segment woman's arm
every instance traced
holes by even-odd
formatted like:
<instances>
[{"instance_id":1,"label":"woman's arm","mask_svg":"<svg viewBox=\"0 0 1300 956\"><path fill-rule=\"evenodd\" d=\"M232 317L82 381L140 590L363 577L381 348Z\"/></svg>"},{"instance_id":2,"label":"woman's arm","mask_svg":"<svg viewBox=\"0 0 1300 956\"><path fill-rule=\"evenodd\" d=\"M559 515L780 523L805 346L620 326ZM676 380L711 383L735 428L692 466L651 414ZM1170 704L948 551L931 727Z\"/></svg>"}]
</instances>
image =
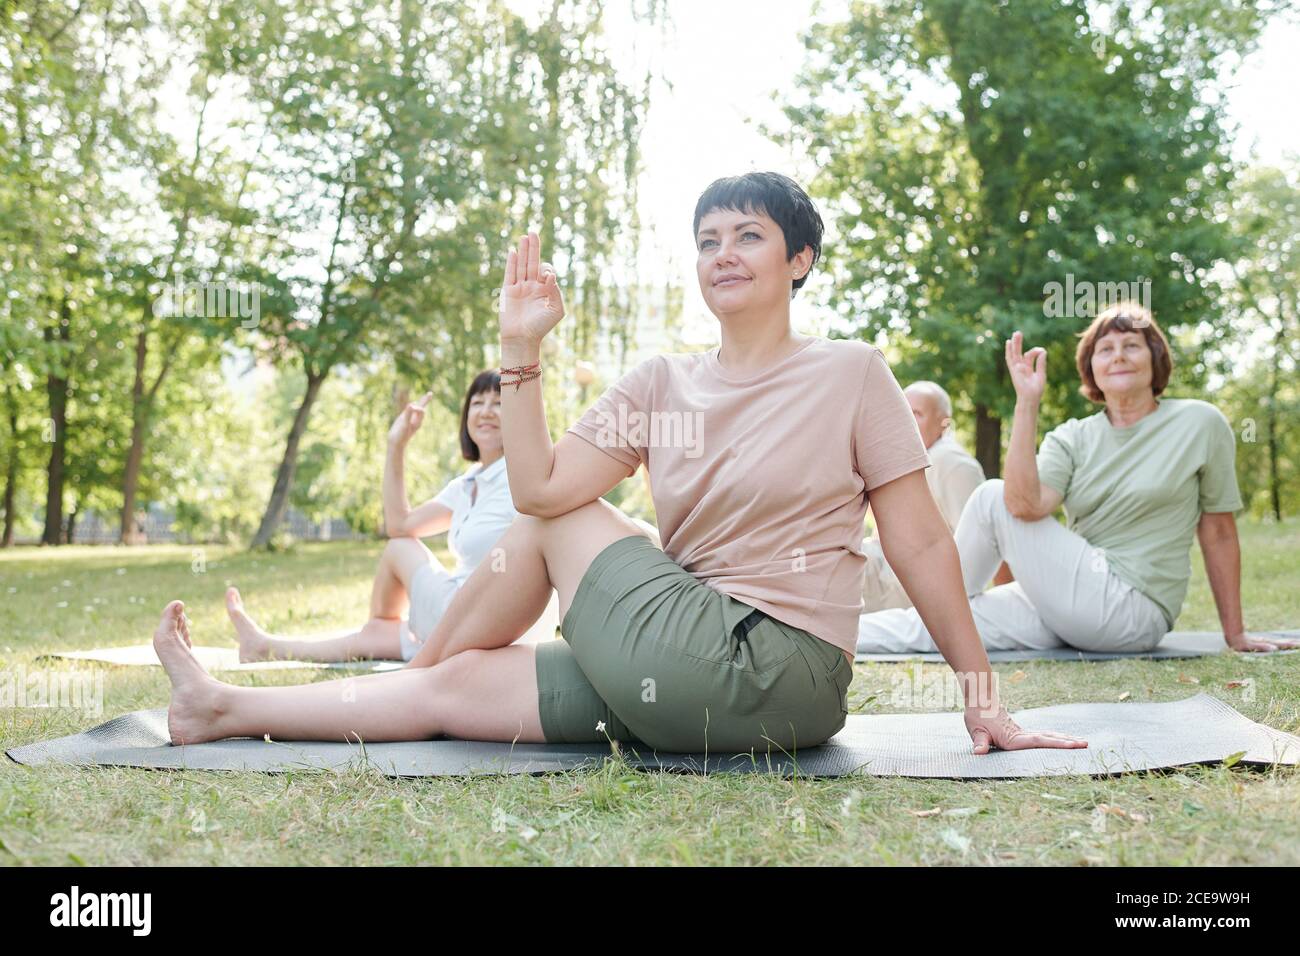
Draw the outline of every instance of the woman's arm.
<instances>
[{"instance_id":1,"label":"woman's arm","mask_svg":"<svg viewBox=\"0 0 1300 956\"><path fill-rule=\"evenodd\" d=\"M1037 520L1053 513L1064 499L1059 492L1040 483L1036 459L1038 413L1046 381L1046 354L1043 348L1034 348L1027 354L1022 354L1022 332L1016 331L1005 347L1006 361L1016 393L1016 403L1008 451L1004 469L1004 500L1011 514L1022 520Z\"/></svg>"},{"instance_id":2,"label":"woman's arm","mask_svg":"<svg viewBox=\"0 0 1300 956\"><path fill-rule=\"evenodd\" d=\"M386 518L385 527L387 537L402 537L425 538L441 534L449 530L453 515L452 509L434 499L430 500L407 512L406 518L397 525L389 525Z\"/></svg>"},{"instance_id":3,"label":"woman's arm","mask_svg":"<svg viewBox=\"0 0 1300 956\"><path fill-rule=\"evenodd\" d=\"M426 407L432 396L431 391L408 405L399 414L390 428L382 487L385 532L387 537L424 537L445 531L450 525L452 510L432 499L412 511L407 497L404 474L405 450L411 438L422 424Z\"/></svg>"},{"instance_id":4,"label":"woman's arm","mask_svg":"<svg viewBox=\"0 0 1300 956\"><path fill-rule=\"evenodd\" d=\"M557 444L552 443L546 421L540 377L513 386L514 376L506 376L501 389L502 436L506 451L508 479L515 508L521 513L543 517L558 516L599 498L630 474L627 467L582 439L566 433ZM501 364L508 369L538 363L542 340L564 315L564 306L553 268L540 261L540 239L530 232L508 256L500 310Z\"/></svg>"},{"instance_id":5,"label":"woman's arm","mask_svg":"<svg viewBox=\"0 0 1300 956\"><path fill-rule=\"evenodd\" d=\"M1087 747L1086 741L1054 732L1034 733L1022 731L1001 706L996 680L973 620L962 577L957 547L929 490L922 471L914 471L869 491L883 552L944 657L958 677L966 701L965 720L978 754L987 753L991 745L1006 749Z\"/></svg>"},{"instance_id":6,"label":"woman's arm","mask_svg":"<svg viewBox=\"0 0 1300 956\"><path fill-rule=\"evenodd\" d=\"M1238 651L1267 651L1300 646L1300 641L1254 638L1245 631L1242 610L1240 584L1241 578L1240 547L1234 514L1230 512L1214 513L1202 513L1198 523L1197 533L1204 559L1206 571L1219 615L1225 640L1229 647Z\"/></svg>"}]
</instances>

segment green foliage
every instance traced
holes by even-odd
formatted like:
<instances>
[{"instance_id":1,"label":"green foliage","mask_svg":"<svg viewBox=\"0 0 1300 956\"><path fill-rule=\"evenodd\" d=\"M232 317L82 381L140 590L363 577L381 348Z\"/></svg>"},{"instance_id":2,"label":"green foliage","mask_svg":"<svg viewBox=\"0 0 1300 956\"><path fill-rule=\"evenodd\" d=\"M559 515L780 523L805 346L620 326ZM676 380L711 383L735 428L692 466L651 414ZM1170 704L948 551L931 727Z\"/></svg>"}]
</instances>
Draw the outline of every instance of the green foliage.
<instances>
[{"instance_id":1,"label":"green foliage","mask_svg":"<svg viewBox=\"0 0 1300 956\"><path fill-rule=\"evenodd\" d=\"M1249 49L1263 18L1256 4L1212 5L1046 3L985 3L980 0L886 0L854 3L847 22L816 25L805 38L813 63L801 82L802 99L788 108L795 142L810 151L821 171L812 187L830 204L841 239L828 256L843 333L873 340L882 334L898 345L902 377L937 379L976 408L982 462L996 467L998 452L982 425L1010 413L1014 398L1004 371L1003 342L1015 328L1049 351L1048 415L1063 418L1086 411L1073 368L1074 337L1089 318L1045 315L1046 284L1073 277L1093 283L1151 281L1152 304L1163 325L1192 350L1180 356L1180 385L1195 387L1205 373L1182 330L1222 326L1221 301L1212 268L1231 254L1230 236L1214 209L1232 180L1220 106L1206 95L1227 54Z\"/></svg>"},{"instance_id":2,"label":"green foliage","mask_svg":"<svg viewBox=\"0 0 1300 956\"><path fill-rule=\"evenodd\" d=\"M1247 508L1256 515L1270 514L1277 520L1300 509L1300 402L1296 376L1300 332L1300 168L1288 170L1269 168L1250 169L1234 192L1231 218L1239 243L1230 304L1236 335L1228 336L1213 350L1211 360L1229 379L1218 401L1239 426L1238 475Z\"/></svg>"},{"instance_id":3,"label":"green foliage","mask_svg":"<svg viewBox=\"0 0 1300 956\"><path fill-rule=\"evenodd\" d=\"M364 529L377 527L383 442L393 396L403 389L433 390L444 413L431 470L444 479L464 466L455 452L455 421L467 382L495 359L495 290L507 241L525 227L542 227L558 265L570 267L572 348L587 348L598 328L623 328L635 302L610 284L610 263L634 261L635 145L645 109L644 95L621 82L604 47L600 2L559 0L539 19L525 21L497 0L376 3L372 1L187 0L177 3L54 2L6 7L0 50L0 365L5 374L0 462L20 508L29 507L52 451L44 424L66 403L66 490L51 486L48 497L73 511L173 503L189 533L228 536L246 528L254 488L267 492L277 467L283 482L266 513L289 499L314 516L343 513ZM213 378L222 357L250 349L298 391L266 408L212 405L231 398L230 384ZM258 291L260 310L254 319L176 308L188 289L234 284ZM231 480L240 492L193 486L192 458L212 453L208 481ZM338 432L354 403L372 403L380 395L351 433ZM240 462L223 451L240 437L260 444ZM318 433L310 427L317 397L331 418ZM662 18L660 4L635 0L641 17ZM303 484L293 481L301 439Z\"/></svg>"}]
</instances>

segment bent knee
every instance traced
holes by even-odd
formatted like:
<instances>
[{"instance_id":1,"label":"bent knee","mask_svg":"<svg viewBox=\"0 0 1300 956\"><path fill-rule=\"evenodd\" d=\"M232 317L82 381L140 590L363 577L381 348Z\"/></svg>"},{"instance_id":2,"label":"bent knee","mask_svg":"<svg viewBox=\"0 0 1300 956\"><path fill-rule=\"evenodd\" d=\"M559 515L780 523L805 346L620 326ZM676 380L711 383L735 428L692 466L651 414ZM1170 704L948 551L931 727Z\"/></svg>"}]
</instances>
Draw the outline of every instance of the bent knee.
<instances>
[{"instance_id":1,"label":"bent knee","mask_svg":"<svg viewBox=\"0 0 1300 956\"><path fill-rule=\"evenodd\" d=\"M1010 514L1005 501L1005 484L1003 479L996 478L986 480L976 487L967 503L967 507L976 508L983 514L988 514L1000 512Z\"/></svg>"},{"instance_id":2,"label":"bent knee","mask_svg":"<svg viewBox=\"0 0 1300 956\"><path fill-rule=\"evenodd\" d=\"M545 532L577 526L588 529L595 527L606 528L617 533L621 531L625 536L639 534L654 540L657 534L652 534L651 527L630 517L614 505L602 498L598 498L562 514L550 517L520 516L535 524L531 526Z\"/></svg>"}]
</instances>

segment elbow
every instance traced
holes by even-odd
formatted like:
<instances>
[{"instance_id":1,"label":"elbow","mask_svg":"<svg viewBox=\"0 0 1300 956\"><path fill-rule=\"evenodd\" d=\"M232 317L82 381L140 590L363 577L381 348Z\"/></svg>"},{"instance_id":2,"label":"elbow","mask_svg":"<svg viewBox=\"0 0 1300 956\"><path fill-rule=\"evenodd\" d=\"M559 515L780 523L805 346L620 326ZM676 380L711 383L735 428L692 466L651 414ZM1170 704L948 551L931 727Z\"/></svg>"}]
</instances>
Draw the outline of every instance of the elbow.
<instances>
[{"instance_id":1,"label":"elbow","mask_svg":"<svg viewBox=\"0 0 1300 956\"><path fill-rule=\"evenodd\" d=\"M1002 496L1004 507L1012 516L1023 520L1026 516L1025 513L1025 503L1016 495L1012 491L1004 482Z\"/></svg>"},{"instance_id":2,"label":"elbow","mask_svg":"<svg viewBox=\"0 0 1300 956\"><path fill-rule=\"evenodd\" d=\"M1036 520L1041 516L1036 514L1034 510L1018 500L1013 499L1005 502L1008 511L1014 518L1024 521L1031 521Z\"/></svg>"},{"instance_id":3,"label":"elbow","mask_svg":"<svg viewBox=\"0 0 1300 956\"><path fill-rule=\"evenodd\" d=\"M515 494L512 490L512 498L515 509L519 514L539 518L551 518L563 513L555 507L554 502L549 502L539 495L523 495Z\"/></svg>"},{"instance_id":4,"label":"elbow","mask_svg":"<svg viewBox=\"0 0 1300 956\"><path fill-rule=\"evenodd\" d=\"M1023 499L1013 495L1008 492L1004 492L1003 501L1008 513L1016 519L1024 521L1035 521L1045 516L1039 509Z\"/></svg>"}]
</instances>

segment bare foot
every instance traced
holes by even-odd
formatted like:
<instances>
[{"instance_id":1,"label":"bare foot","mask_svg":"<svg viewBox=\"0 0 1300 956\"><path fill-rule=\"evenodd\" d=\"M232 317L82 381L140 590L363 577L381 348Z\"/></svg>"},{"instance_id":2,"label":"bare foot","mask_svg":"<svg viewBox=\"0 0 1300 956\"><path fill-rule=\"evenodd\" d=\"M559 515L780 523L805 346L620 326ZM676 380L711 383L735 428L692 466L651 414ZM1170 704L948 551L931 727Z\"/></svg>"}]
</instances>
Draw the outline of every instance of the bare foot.
<instances>
[{"instance_id":1,"label":"bare foot","mask_svg":"<svg viewBox=\"0 0 1300 956\"><path fill-rule=\"evenodd\" d=\"M241 662L252 662L272 659L269 635L255 624L245 611L241 596L237 588L230 586L226 593L226 603L228 614L235 628L239 645L239 658Z\"/></svg>"},{"instance_id":2,"label":"bare foot","mask_svg":"<svg viewBox=\"0 0 1300 956\"><path fill-rule=\"evenodd\" d=\"M153 637L153 646L172 685L172 695L168 710L168 731L173 745L200 743L228 736L217 729L217 719L221 711L219 704L219 690L222 685L207 673L190 651L189 624L182 601L172 601L164 609L160 623Z\"/></svg>"}]
</instances>

